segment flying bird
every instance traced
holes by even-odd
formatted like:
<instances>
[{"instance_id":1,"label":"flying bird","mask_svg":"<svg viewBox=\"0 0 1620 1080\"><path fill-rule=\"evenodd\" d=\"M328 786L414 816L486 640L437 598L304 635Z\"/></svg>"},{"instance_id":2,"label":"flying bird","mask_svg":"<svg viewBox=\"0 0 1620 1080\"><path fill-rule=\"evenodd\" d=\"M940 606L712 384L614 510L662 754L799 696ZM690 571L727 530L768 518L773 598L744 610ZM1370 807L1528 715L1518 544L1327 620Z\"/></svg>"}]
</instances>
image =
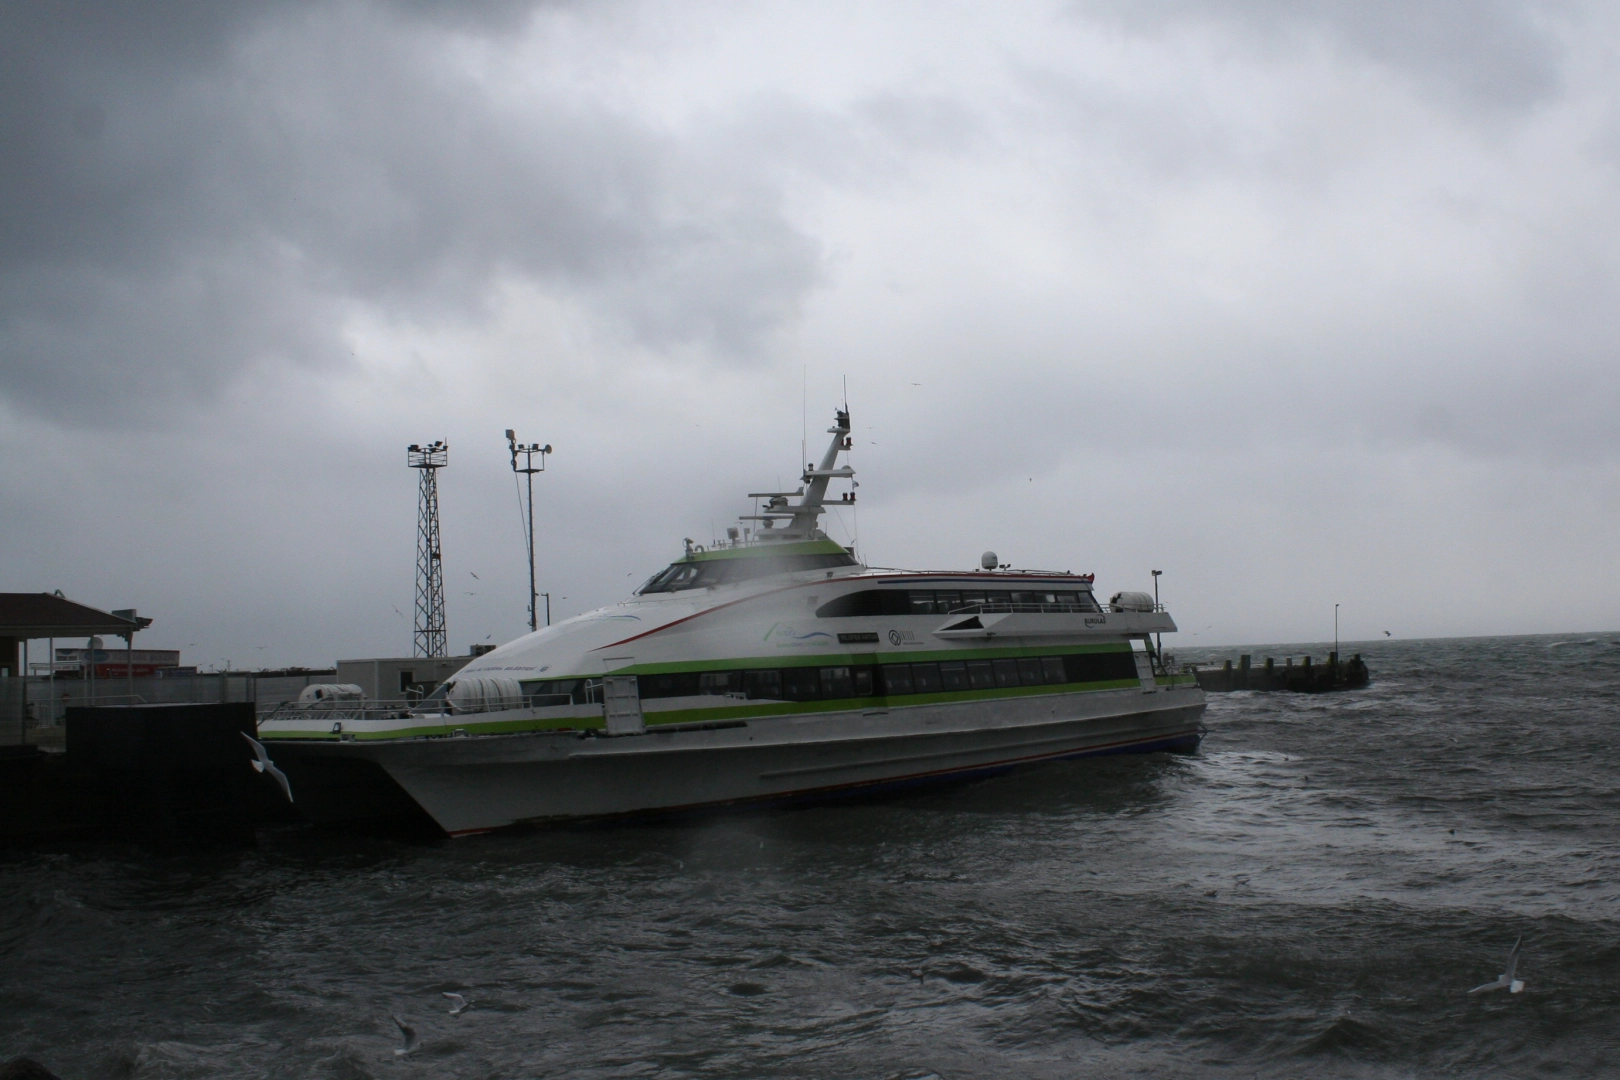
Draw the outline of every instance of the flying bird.
<instances>
[{"instance_id":1,"label":"flying bird","mask_svg":"<svg viewBox=\"0 0 1620 1080\"><path fill-rule=\"evenodd\" d=\"M449 1000L452 1006L449 1011L450 1015L455 1016L459 1016L467 1007L467 1003L464 997L458 993L450 992L442 992L442 995Z\"/></svg>"},{"instance_id":2,"label":"flying bird","mask_svg":"<svg viewBox=\"0 0 1620 1080\"><path fill-rule=\"evenodd\" d=\"M404 1040L404 1046L393 1051L396 1056L405 1056L414 1052L419 1044L418 1034L414 1028L404 1022L398 1016L391 1016L394 1022L398 1028Z\"/></svg>"},{"instance_id":3,"label":"flying bird","mask_svg":"<svg viewBox=\"0 0 1620 1080\"><path fill-rule=\"evenodd\" d=\"M474 579L481 580L477 574L470 571L469 572Z\"/></svg>"},{"instance_id":4,"label":"flying bird","mask_svg":"<svg viewBox=\"0 0 1620 1080\"><path fill-rule=\"evenodd\" d=\"M260 773L267 773L278 783L289 802L294 802L287 777L270 759L263 744L250 736L245 732L241 732L243 738L252 745L257 758L250 762L253 769Z\"/></svg>"},{"instance_id":5,"label":"flying bird","mask_svg":"<svg viewBox=\"0 0 1620 1080\"><path fill-rule=\"evenodd\" d=\"M1388 637L1392 636L1390 631L1387 630L1383 631L1383 632L1386 637Z\"/></svg>"},{"instance_id":6,"label":"flying bird","mask_svg":"<svg viewBox=\"0 0 1620 1080\"><path fill-rule=\"evenodd\" d=\"M1524 989L1525 983L1514 978L1516 967L1519 957L1522 936L1517 939L1509 955L1505 972L1494 981L1475 987L1467 993L1472 994L1504 988L1508 988L1514 994L1520 993Z\"/></svg>"}]
</instances>

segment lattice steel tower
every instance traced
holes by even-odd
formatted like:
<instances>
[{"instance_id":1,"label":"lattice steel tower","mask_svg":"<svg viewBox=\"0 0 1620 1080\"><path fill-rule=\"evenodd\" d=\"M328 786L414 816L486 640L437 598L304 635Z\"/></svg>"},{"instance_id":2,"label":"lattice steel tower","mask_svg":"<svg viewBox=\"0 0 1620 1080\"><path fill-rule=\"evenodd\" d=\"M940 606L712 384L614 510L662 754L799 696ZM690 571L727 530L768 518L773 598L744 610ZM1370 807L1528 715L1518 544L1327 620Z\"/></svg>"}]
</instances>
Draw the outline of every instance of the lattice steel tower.
<instances>
[{"instance_id":1,"label":"lattice steel tower","mask_svg":"<svg viewBox=\"0 0 1620 1080\"><path fill-rule=\"evenodd\" d=\"M415 626L413 655L423 657L442 657L447 655L447 644L438 498L436 475L439 469L447 466L447 441L441 440L425 446L412 445L408 447L408 466L419 471L419 518L416 571Z\"/></svg>"}]
</instances>

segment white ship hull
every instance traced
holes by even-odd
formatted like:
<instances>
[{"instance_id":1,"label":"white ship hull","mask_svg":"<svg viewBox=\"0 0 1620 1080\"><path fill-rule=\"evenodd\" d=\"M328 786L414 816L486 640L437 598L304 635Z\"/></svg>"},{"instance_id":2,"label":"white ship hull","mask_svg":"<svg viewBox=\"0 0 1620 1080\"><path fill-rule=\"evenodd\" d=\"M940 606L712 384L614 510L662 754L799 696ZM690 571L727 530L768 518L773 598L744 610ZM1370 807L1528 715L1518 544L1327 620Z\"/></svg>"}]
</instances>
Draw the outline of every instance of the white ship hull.
<instances>
[{"instance_id":1,"label":"white ship hull","mask_svg":"<svg viewBox=\"0 0 1620 1080\"><path fill-rule=\"evenodd\" d=\"M1062 758L1096 754L1193 749L1200 738L1204 696L1196 687L1178 686L1148 693L1133 689L759 719L706 729L650 730L641 735L612 737L555 732L460 738L280 746L277 753L297 787L307 754L370 761L381 768L449 835L465 835L518 825L827 797L895 785L957 778ZM330 812L340 819L345 809L339 802Z\"/></svg>"}]
</instances>

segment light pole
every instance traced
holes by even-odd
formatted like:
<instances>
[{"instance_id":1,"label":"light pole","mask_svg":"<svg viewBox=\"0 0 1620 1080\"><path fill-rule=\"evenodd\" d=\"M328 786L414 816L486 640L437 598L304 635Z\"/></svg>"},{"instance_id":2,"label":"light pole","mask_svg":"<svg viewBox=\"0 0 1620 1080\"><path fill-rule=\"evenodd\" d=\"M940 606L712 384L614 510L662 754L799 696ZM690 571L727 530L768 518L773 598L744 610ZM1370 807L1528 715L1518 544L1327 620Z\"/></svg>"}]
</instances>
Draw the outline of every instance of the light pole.
<instances>
[{"instance_id":1,"label":"light pole","mask_svg":"<svg viewBox=\"0 0 1620 1080\"><path fill-rule=\"evenodd\" d=\"M1163 571L1155 569L1151 571L1154 585L1155 613L1159 612L1161 608L1159 597L1159 579ZM1156 634L1156 651L1160 657L1162 666L1162 633Z\"/></svg>"},{"instance_id":2,"label":"light pole","mask_svg":"<svg viewBox=\"0 0 1620 1080\"><path fill-rule=\"evenodd\" d=\"M529 612L531 633L538 629L537 597L535 574L533 484L533 474L545 470L545 457L552 452L552 446L548 445L517 443L513 429L507 429L505 433L508 440L512 468L515 474L524 474L527 481L527 505L526 548L529 566L530 592ZM540 465L535 467L532 460L535 454L540 454ZM524 455L524 467L520 468L518 464L518 454ZM547 625L549 625L549 599L548 595Z\"/></svg>"}]
</instances>

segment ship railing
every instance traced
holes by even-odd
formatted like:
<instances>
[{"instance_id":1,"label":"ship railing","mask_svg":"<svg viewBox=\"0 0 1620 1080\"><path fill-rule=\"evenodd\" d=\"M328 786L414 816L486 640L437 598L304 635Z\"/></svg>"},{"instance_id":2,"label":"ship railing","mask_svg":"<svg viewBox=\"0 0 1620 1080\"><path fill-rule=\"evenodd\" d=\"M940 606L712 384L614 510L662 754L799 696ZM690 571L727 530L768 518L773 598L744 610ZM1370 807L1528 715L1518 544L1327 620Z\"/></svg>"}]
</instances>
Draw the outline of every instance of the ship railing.
<instances>
[{"instance_id":1,"label":"ship railing","mask_svg":"<svg viewBox=\"0 0 1620 1080\"><path fill-rule=\"evenodd\" d=\"M447 718L524 708L532 703L526 695L507 698L490 698L477 702L446 702L442 699L427 701L420 699L396 699L326 700L315 702L287 701L279 703L260 715L259 722L283 720L345 722L371 720L392 720L431 716Z\"/></svg>"}]
</instances>

